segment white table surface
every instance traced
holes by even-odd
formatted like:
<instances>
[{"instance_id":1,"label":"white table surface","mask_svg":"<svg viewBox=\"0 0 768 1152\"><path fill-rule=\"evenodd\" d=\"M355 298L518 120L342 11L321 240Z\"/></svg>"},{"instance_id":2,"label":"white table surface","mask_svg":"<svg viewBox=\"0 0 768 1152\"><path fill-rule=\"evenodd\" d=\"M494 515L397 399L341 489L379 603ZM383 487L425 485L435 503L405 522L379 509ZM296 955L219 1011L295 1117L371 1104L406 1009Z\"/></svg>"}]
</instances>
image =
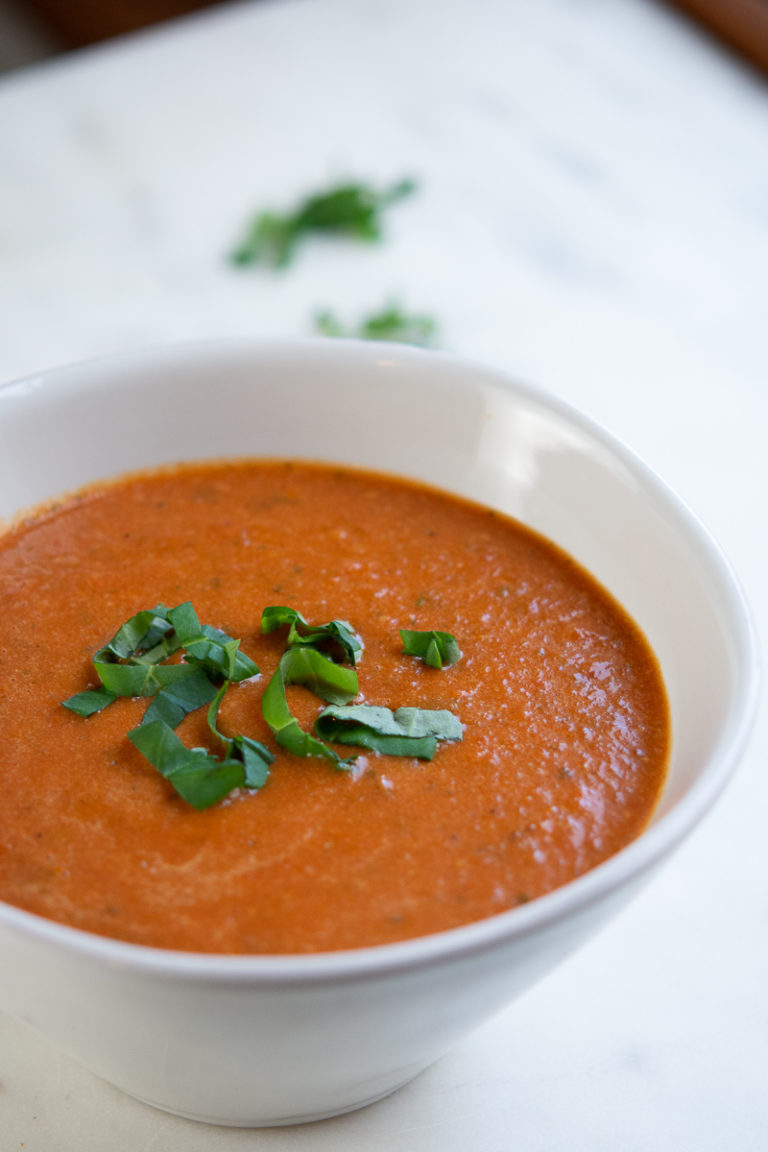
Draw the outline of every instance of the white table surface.
<instances>
[{"instance_id":1,"label":"white table surface","mask_svg":"<svg viewBox=\"0 0 768 1152\"><path fill-rule=\"evenodd\" d=\"M273 0L234 5L0 80L0 381L115 349L205 337L309 334L314 309L327 305L350 319L392 298L440 317L444 347L511 369L581 407L628 442L678 490L719 539L741 576L763 636L768 622L766 515L768 485L768 85L663 7L641 0ZM162 1114L129 1099L66 1059L24 1025L0 1016L0 1146L3 1152L196 1152L350 1150L576 1152L752 1152L768 1145L768 745L764 712L741 770L716 810L639 899L583 951L397 1095L360 1112L312 1126L256 1131L211 1128ZM386 184L407 172L419 179L419 194L391 211L382 246L312 243L285 274L233 270L224 259L252 210L289 203L344 175Z\"/></svg>"}]
</instances>

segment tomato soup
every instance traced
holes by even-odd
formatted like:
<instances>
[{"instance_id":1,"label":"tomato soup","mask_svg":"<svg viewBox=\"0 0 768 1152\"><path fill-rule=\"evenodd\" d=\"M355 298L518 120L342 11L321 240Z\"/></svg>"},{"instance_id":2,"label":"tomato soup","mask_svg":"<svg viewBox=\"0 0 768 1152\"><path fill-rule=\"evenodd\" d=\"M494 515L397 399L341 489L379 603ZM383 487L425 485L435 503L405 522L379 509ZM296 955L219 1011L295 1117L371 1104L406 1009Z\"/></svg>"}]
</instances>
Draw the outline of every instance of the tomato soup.
<instances>
[{"instance_id":1,"label":"tomato soup","mask_svg":"<svg viewBox=\"0 0 768 1152\"><path fill-rule=\"evenodd\" d=\"M628 844L647 824L663 786L670 738L667 702L656 660L636 626L602 587L557 548L510 518L417 484L350 469L294 462L242 461L182 466L93 487L18 524L0 538L0 593L3 751L0 763L0 900L97 934L164 948L222 953L303 953L375 945L444 930L516 907L582 875ZM94 684L92 656L139 610L189 601L202 621L236 637L262 673L230 688L220 708L220 726L259 739L276 754L267 781L258 791L241 788L201 812L187 804L128 740L148 702L124 697L86 720L62 707L62 701ZM261 611L269 605L291 605L311 623L343 618L363 639L358 701L368 705L448 710L462 722L463 739L440 744L432 761L337 746L356 761L343 771L317 756L301 757L278 748L261 712L261 698L286 646L283 633L260 634ZM438 669L404 653L399 629L449 631L462 649L458 662ZM288 686L285 697L300 725L309 732L324 703L306 687ZM176 731L187 746L211 746L203 707L185 717Z\"/></svg>"}]
</instances>

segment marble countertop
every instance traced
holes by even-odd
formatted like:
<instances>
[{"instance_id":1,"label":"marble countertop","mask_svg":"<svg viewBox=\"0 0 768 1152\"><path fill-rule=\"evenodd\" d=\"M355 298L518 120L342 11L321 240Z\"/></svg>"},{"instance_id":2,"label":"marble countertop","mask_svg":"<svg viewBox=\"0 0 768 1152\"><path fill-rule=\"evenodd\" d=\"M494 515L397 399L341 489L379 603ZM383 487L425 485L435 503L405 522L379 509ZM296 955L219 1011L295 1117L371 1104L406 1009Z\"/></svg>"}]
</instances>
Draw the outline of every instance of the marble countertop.
<instances>
[{"instance_id":1,"label":"marble countertop","mask_svg":"<svg viewBox=\"0 0 768 1152\"><path fill-rule=\"evenodd\" d=\"M561 395L623 438L681 494L720 541L741 577L763 637L768 629L768 557L764 526L768 472L768 85L667 9L647 0L417 0L269 0L231 5L100 48L21 71L0 80L0 382L76 359L141 345L232 335L309 335L318 307L352 319L392 299L439 318L443 347L504 367ZM252 1131L209 1128L159 1113L123 1096L53 1050L25 1025L0 1017L0 1129L3 1148L29 1152L350 1150L584 1152L753 1152L766 1147L768 1042L768 735L764 710L740 772L707 822L626 912L570 961L397 1095L358 1113L304 1128ZM386 184L407 173L418 179L418 193L388 214L385 242L375 247L312 242L285 274L233 269L225 258L250 215L347 176Z\"/></svg>"}]
</instances>

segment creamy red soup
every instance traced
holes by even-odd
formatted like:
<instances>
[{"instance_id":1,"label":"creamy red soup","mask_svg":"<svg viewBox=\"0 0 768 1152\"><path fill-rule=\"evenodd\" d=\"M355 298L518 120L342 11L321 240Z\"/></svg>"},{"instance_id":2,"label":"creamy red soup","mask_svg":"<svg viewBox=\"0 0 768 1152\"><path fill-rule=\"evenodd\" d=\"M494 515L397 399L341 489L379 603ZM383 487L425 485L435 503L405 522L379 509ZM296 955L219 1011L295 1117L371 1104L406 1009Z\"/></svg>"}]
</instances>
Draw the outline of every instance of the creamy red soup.
<instances>
[{"instance_id":1,"label":"creamy red soup","mask_svg":"<svg viewBox=\"0 0 768 1152\"><path fill-rule=\"evenodd\" d=\"M667 704L658 665L640 631L611 596L563 552L510 518L415 483L326 465L254 461L183 466L90 488L17 524L0 539L0 594L3 752L0 764L0 900L97 934L164 948L221 953L304 953L381 944L451 928L523 905L594 868L643 832L663 786L670 736ZM230 688L220 709L220 726L259 739L276 754L263 788L237 790L204 811L190 807L127 738L148 702L124 697L86 720L62 707L62 701L95 684L92 657L128 618L142 609L191 601L201 620L237 637L262 674ZM261 635L260 614L267 605L291 605L311 623L343 618L363 639L358 701L369 705L448 710L462 722L463 739L440 743L432 761L344 747L356 762L343 771L320 757L300 757L279 748L261 713L261 696L286 646L284 631ZM401 629L450 631L462 650L458 662L438 669L402 652ZM324 703L306 687L287 687L289 708L308 732ZM204 707L186 717L176 731L186 745L211 746Z\"/></svg>"}]
</instances>

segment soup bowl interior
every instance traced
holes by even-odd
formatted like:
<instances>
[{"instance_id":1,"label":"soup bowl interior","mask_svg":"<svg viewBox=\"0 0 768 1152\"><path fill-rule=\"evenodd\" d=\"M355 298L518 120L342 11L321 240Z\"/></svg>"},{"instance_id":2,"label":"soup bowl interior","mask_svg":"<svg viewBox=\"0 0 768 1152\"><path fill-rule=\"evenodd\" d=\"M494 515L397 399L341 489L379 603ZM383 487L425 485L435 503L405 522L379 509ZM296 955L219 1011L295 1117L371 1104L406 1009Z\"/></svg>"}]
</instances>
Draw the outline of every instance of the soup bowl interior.
<instances>
[{"instance_id":1,"label":"soup bowl interior","mask_svg":"<svg viewBox=\"0 0 768 1152\"><path fill-rule=\"evenodd\" d=\"M0 516L5 518L96 480L179 461L253 456L333 461L411 477L498 509L551 538L591 572L634 616L659 658L670 702L673 744L667 784L651 826L639 839L600 867L547 897L476 924L401 944L314 956L230 957L166 952L98 938L0 904L0 1007L28 1020L88 1067L137 1097L186 1116L230 1125L291 1123L349 1110L394 1090L573 950L630 896L702 817L727 781L747 735L756 696L755 651L748 615L728 564L697 521L649 470L607 434L556 400L487 369L439 355L391 347L327 341L304 344L228 343L147 352L65 369L0 388Z\"/></svg>"}]
</instances>

